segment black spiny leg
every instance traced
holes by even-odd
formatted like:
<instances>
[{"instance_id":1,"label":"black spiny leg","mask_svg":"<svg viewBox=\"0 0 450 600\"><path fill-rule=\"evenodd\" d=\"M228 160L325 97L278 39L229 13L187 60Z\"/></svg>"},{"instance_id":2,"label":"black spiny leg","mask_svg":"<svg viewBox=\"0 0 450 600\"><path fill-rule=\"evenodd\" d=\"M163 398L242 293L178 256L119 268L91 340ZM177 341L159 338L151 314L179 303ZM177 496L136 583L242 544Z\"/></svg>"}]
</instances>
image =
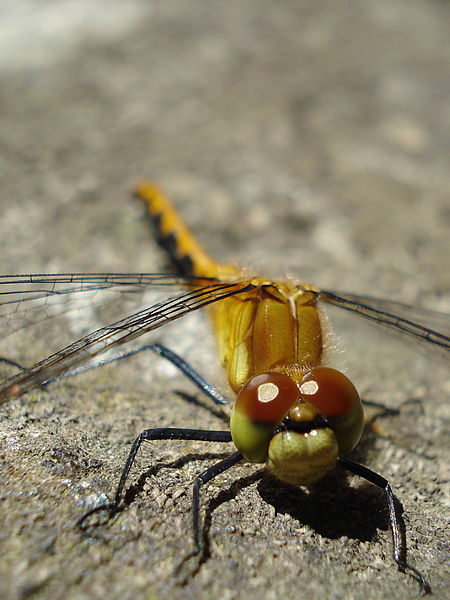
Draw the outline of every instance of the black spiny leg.
<instances>
[{"instance_id":1,"label":"black spiny leg","mask_svg":"<svg viewBox=\"0 0 450 600\"><path fill-rule=\"evenodd\" d=\"M44 382L41 387L45 387L58 381L72 377L90 370L92 370L111 363L131 357L143 351L150 351L165 358L170 362L187 377L204 393L218 405L229 405L228 400L216 389L210 384L186 361L180 356L165 346L158 343L153 344L144 345L126 352L120 351L93 364L84 365L57 377ZM14 366L22 367L7 359L2 360Z\"/></svg>"},{"instance_id":2,"label":"black spiny leg","mask_svg":"<svg viewBox=\"0 0 450 600\"><path fill-rule=\"evenodd\" d=\"M95 507L84 514L78 521L79 526L91 515L101 510L108 510L112 514L117 511L122 497L126 481L140 447L143 441L156 440L189 440L215 442L228 442L232 441L231 433L227 431L169 428L154 428L142 432L136 439L133 444L121 475L114 499L112 502ZM217 468L220 464L219 470L207 478L206 481L224 471L227 467L221 467L228 459L216 465ZM197 545L197 539L198 535L194 525L194 535ZM199 500L194 498L194 511L196 510L195 503L199 504ZM203 475L209 474L210 468ZM233 462L228 466L232 466Z\"/></svg>"},{"instance_id":3,"label":"black spiny leg","mask_svg":"<svg viewBox=\"0 0 450 600\"><path fill-rule=\"evenodd\" d=\"M201 486L227 470L242 460L244 456L239 452L235 452L235 453L209 468L196 478L193 489L193 523L194 541L195 553L200 554L203 548L201 532L200 503L200 490Z\"/></svg>"},{"instance_id":4,"label":"black spiny leg","mask_svg":"<svg viewBox=\"0 0 450 600\"><path fill-rule=\"evenodd\" d=\"M399 518L395 504L394 497L391 486L385 478L364 466L352 461L345 457L339 457L337 463L346 469L358 475L384 490L388 508L390 525L393 542L393 557L400 571L408 574L412 577L420 584L422 591L426 594L431 592L431 588L429 584L418 570L411 566L406 559L406 546L403 540L399 522Z\"/></svg>"},{"instance_id":5,"label":"black spiny leg","mask_svg":"<svg viewBox=\"0 0 450 600\"><path fill-rule=\"evenodd\" d=\"M0 363L3 363L9 366L15 367L16 368L20 371L25 369L25 367L17 362L13 360L9 359L5 357L0 357Z\"/></svg>"}]
</instances>

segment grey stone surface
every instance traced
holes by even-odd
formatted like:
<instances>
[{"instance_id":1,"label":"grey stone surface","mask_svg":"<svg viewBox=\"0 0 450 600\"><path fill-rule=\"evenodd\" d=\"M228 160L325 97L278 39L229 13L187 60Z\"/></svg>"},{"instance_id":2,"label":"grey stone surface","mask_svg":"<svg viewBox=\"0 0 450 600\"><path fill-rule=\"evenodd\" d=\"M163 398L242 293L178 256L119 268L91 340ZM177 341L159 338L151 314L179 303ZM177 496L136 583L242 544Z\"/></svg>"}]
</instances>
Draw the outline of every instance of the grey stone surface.
<instances>
[{"instance_id":1,"label":"grey stone surface","mask_svg":"<svg viewBox=\"0 0 450 600\"><path fill-rule=\"evenodd\" d=\"M138 178L155 178L173 197L181 212L211 254L281 278L287 274L325 287L388 297L449 311L449 71L449 4L437 1L317 2L216 1L42 2L4 0L1 10L0 65L1 272L158 271L165 265L129 192ZM410 598L418 596L418 585L393 567L382 494L360 481L334 476L310 492L288 490L249 465L235 468L209 485L203 500L211 556L194 576L184 562L185 585L179 585L173 571L191 549L191 486L195 476L225 452L223 447L178 442L146 445L132 476L137 487L123 513L83 536L73 524L90 505L112 494L132 440L140 430L154 425L220 428L227 426L208 409L182 400L175 390L195 391L157 358L142 356L132 362L98 370L2 405L0 595L1 599L47 598L349 598ZM367 433L355 457L390 479L404 508L410 559L429 579L438 599L448 592L448 436L448 367L441 361L333 314L329 319L342 331L347 353L337 355L366 397L401 409L400 414L381 421L388 440ZM19 320L3 319L1 354L31 364L116 315L116 306L107 306L10 333ZM215 371L205 334L209 325L197 316L163 334L181 352L193 357L202 372ZM131 311L128 301L119 311Z\"/></svg>"}]
</instances>

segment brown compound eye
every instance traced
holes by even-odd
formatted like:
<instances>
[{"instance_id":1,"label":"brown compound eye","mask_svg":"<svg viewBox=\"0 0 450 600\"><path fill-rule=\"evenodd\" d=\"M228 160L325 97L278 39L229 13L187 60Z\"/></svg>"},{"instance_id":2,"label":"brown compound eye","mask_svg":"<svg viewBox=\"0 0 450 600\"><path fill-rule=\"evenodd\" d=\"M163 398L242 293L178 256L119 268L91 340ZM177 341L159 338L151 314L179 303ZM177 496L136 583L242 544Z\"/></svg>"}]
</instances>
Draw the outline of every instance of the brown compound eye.
<instances>
[{"instance_id":1,"label":"brown compound eye","mask_svg":"<svg viewBox=\"0 0 450 600\"><path fill-rule=\"evenodd\" d=\"M342 373L338 370L326 367L317 367L304 376L299 386L301 399L314 406L326 418L336 435L341 453L348 452L357 444L361 436L364 422L363 409L359 394L352 382Z\"/></svg>"},{"instance_id":2,"label":"brown compound eye","mask_svg":"<svg viewBox=\"0 0 450 600\"><path fill-rule=\"evenodd\" d=\"M268 372L254 377L239 391L231 414L230 427L233 440L237 448L248 461L262 463L266 461L268 448L275 427L281 422L300 396L296 383L289 377L283 374L272 372Z\"/></svg>"},{"instance_id":3,"label":"brown compound eye","mask_svg":"<svg viewBox=\"0 0 450 600\"><path fill-rule=\"evenodd\" d=\"M328 417L342 417L352 410L354 406L360 402L360 397L353 383L342 373L338 370L326 367L318 367L309 372L302 380L299 387L301 398L316 407L323 416Z\"/></svg>"},{"instance_id":4,"label":"brown compound eye","mask_svg":"<svg viewBox=\"0 0 450 600\"><path fill-rule=\"evenodd\" d=\"M240 391L237 397L235 405L236 409L244 414L249 419L263 423L271 423L275 425L281 422L290 409L295 403L300 396L298 387L292 379L286 375L274 372L269 372L258 375L251 379Z\"/></svg>"}]
</instances>

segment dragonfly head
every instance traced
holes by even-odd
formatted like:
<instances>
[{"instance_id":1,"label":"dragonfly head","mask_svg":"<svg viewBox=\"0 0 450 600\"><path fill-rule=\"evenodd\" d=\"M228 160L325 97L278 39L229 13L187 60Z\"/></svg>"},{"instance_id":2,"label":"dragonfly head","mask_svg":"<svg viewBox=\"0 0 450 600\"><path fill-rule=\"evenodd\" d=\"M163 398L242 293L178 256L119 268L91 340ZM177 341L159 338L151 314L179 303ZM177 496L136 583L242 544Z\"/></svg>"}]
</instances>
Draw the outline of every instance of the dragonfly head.
<instances>
[{"instance_id":1,"label":"dragonfly head","mask_svg":"<svg viewBox=\"0 0 450 600\"><path fill-rule=\"evenodd\" d=\"M358 442L361 436L364 420L362 405L358 392L352 383L342 372L326 367L317 367L306 374L298 384L286 374L273 372L261 374L251 379L239 392L232 412L230 425L232 437L237 448L248 461L258 463L267 462L270 471L281 480L294 485L309 485L320 479L326 472L334 467L338 456L351 450Z\"/></svg>"}]
</instances>

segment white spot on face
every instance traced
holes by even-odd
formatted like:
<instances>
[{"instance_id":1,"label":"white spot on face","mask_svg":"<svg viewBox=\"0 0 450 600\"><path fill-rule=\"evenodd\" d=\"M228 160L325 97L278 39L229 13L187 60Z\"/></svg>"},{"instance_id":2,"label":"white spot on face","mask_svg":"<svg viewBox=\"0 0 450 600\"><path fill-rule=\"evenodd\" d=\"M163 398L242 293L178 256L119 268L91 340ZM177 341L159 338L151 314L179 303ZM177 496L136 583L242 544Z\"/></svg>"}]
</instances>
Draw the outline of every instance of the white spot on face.
<instances>
[{"instance_id":1,"label":"white spot on face","mask_svg":"<svg viewBox=\"0 0 450 600\"><path fill-rule=\"evenodd\" d=\"M319 388L319 387L316 381L312 380L303 383L300 387L300 392L305 395L312 395L316 394Z\"/></svg>"},{"instance_id":2,"label":"white spot on face","mask_svg":"<svg viewBox=\"0 0 450 600\"><path fill-rule=\"evenodd\" d=\"M303 434L305 438L312 437L318 436L317 435L317 430L314 430L314 429L309 432L306 432Z\"/></svg>"},{"instance_id":3,"label":"white spot on face","mask_svg":"<svg viewBox=\"0 0 450 600\"><path fill-rule=\"evenodd\" d=\"M266 403L273 401L277 397L279 393L279 389L274 383L268 382L258 386L257 394L259 402Z\"/></svg>"}]
</instances>

